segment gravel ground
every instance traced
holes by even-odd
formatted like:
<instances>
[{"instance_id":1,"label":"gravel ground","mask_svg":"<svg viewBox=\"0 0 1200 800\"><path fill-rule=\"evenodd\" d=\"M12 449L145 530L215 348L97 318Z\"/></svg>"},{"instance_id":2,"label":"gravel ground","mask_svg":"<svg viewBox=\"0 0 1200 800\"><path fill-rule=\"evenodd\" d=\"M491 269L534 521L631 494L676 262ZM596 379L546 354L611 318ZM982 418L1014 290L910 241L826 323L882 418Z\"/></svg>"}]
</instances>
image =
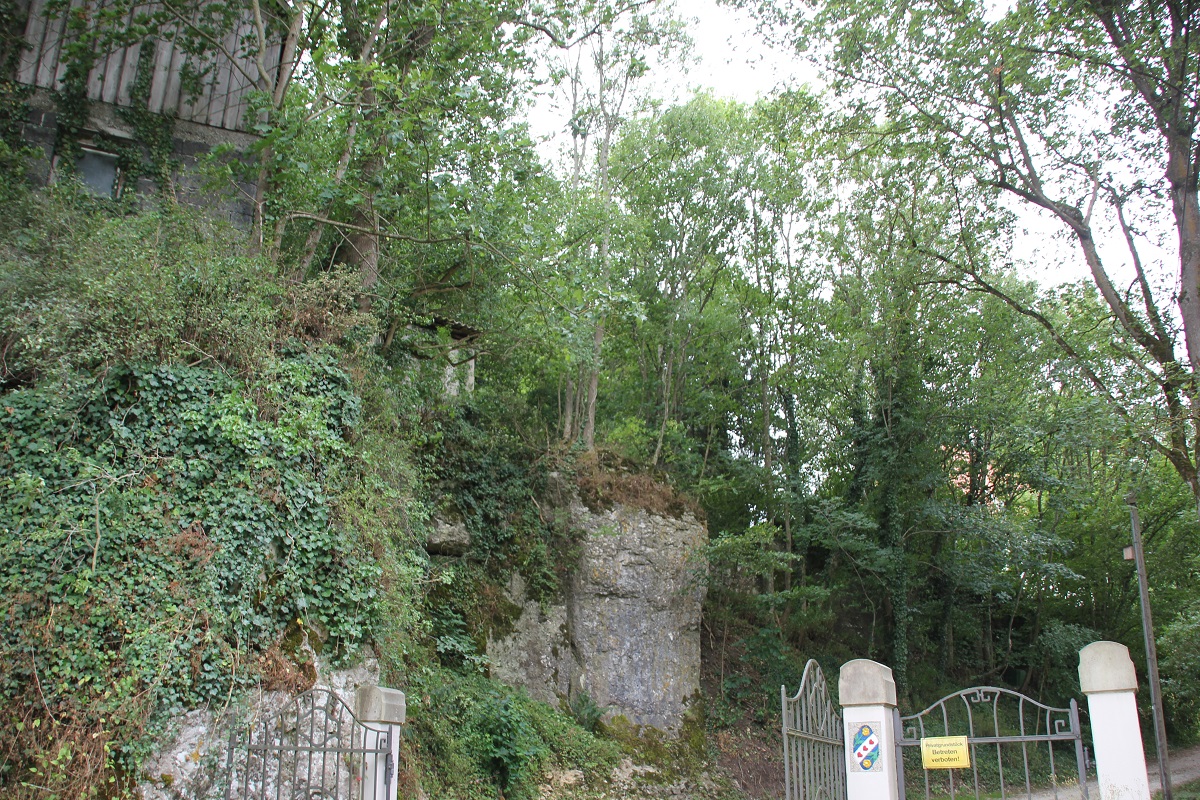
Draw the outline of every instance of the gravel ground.
<instances>
[{"instance_id":1,"label":"gravel ground","mask_svg":"<svg viewBox=\"0 0 1200 800\"><path fill-rule=\"evenodd\" d=\"M1200 746L1183 750L1178 750L1169 754L1172 787L1177 787L1200 779ZM1158 767L1153 752L1147 752L1150 789L1152 793L1160 790ZM1096 780L1091 780L1088 785L1089 797L1093 800L1101 798ZM1052 790L1033 793L1032 800L1054 800L1055 796ZM1069 791L1060 789L1057 797L1061 800L1075 800Z\"/></svg>"}]
</instances>

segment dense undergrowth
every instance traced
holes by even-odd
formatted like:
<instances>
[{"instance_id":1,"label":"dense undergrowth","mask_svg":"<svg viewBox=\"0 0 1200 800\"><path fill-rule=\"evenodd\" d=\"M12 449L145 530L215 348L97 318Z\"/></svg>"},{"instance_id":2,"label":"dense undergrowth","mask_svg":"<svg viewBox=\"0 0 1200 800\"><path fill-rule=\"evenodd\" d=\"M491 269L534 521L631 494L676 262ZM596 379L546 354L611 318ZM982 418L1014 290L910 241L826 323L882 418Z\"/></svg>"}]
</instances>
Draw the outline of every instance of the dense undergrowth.
<instances>
[{"instance_id":1,"label":"dense undergrowth","mask_svg":"<svg viewBox=\"0 0 1200 800\"><path fill-rule=\"evenodd\" d=\"M24 195L0 233L0 560L0 792L4 797L122 797L132 792L143 760L178 713L203 704L219 710L245 689L312 674L311 659L334 664L352 659L368 644L379 655L386 679L413 696L412 733L406 741L406 780L440 796L528 798L551 765L600 772L619 752L565 715L485 678L479 644L486 626L501 615L496 587L515 568L544 596L557 590L548 529L527 502L538 481L529 452L422 393L441 377L417 361L386 363L367 346L375 335L372 317L357 310L350 281L331 273L294 285L241 245L245 235L175 206L146 211L101 204L63 184L50 195ZM479 559L434 563L422 548L431 513L453 508L476 534Z\"/></svg>"},{"instance_id":2,"label":"dense undergrowth","mask_svg":"<svg viewBox=\"0 0 1200 800\"><path fill-rule=\"evenodd\" d=\"M631 424L637 381L614 381L593 454L561 440L550 345L529 343L487 355L488 369L470 398L447 396L448 330L400 294L363 311L360 275L329 269L298 277L287 257L258 255L245 234L169 202L153 208L96 200L65 181L45 194L5 185L7 212L0 220L0 598L0 797L130 797L147 754L181 710L204 706L220 711L250 687L301 689L313 680L316 668L377 654L386 684L405 688L412 701L401 776L408 793L450 798L533 798L550 769L605 776L623 754L664 764L660 778L718 755L738 759L765 796L778 788L778 686L795 690L807 657L818 657L830 675L849 657L911 658L902 703L913 709L970 683L1004 684L1061 705L1077 689L1074 654L1094 638L1137 639L1131 580L1113 581L1110 561L1128 513L1115 489L1100 497L1081 483L1073 458L1097 429L1090 400L1055 412L1040 457L1016 437L1007 505L964 497L952 446L929 445L924 417L906 418L903 442L862 408L845 415L844 462L816 487L801 454L821 442L788 419L775 468L744 451L751 438L722 423ZM486 638L504 633L519 611L503 590L517 572L533 600L554 602L580 550L542 501L569 467L584 503L596 508L627 501L671 516L691 512L708 519L710 581L703 621L702 699L679 746L661 747L600 723L605 712L583 696L557 710L487 679ZM1172 734L1182 739L1196 730L1195 614L1179 614L1160 639ZM1195 529L1185 490L1168 476L1146 473L1145 517L1159 555ZM1184 609L1196 576L1188 560L1157 555L1157 603ZM425 543L436 518L466 525L472 545L463 557L429 555ZM693 399L705 417L735 414L715 406L744 390L713 384ZM911 534L894 526L896 509L914 514ZM1126 485L1116 471L1097 477Z\"/></svg>"}]
</instances>

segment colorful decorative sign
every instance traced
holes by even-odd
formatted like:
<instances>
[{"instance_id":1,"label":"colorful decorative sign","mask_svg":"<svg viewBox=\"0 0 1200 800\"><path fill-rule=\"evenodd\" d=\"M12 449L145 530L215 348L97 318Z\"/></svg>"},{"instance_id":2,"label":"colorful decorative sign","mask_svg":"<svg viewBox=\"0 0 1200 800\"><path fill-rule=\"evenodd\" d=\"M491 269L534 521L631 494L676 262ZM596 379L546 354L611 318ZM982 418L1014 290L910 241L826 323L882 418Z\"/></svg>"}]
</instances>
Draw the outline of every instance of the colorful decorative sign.
<instances>
[{"instance_id":1,"label":"colorful decorative sign","mask_svg":"<svg viewBox=\"0 0 1200 800\"><path fill-rule=\"evenodd\" d=\"M880 754L881 737L878 732L880 728L879 723L862 723L855 729L852 741L852 754L854 765L862 772L876 771L881 768Z\"/></svg>"},{"instance_id":2,"label":"colorful decorative sign","mask_svg":"<svg viewBox=\"0 0 1200 800\"><path fill-rule=\"evenodd\" d=\"M962 735L954 737L929 737L921 739L922 767L927 770L936 769L963 769L971 767L968 737Z\"/></svg>"}]
</instances>

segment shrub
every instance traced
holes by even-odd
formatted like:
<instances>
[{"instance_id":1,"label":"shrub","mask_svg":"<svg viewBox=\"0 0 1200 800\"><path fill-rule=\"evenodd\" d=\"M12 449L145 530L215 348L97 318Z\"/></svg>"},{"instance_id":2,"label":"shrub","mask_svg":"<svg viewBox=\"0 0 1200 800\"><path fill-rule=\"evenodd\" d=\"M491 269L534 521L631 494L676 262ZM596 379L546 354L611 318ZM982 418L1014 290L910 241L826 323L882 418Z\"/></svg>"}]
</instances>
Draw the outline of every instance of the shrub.
<instances>
[{"instance_id":1,"label":"shrub","mask_svg":"<svg viewBox=\"0 0 1200 800\"><path fill-rule=\"evenodd\" d=\"M333 524L322 479L346 452L346 432L358 422L359 404L346 376L329 356L301 352L265 363L257 379L249 382L207 367L175 365L112 368L99 382L76 378L66 387L22 389L0 396L0 594L7 599L0 630L0 781L17 797L27 782L73 795L135 775L159 720L201 702L225 698L235 686L253 678L246 665L281 639L289 624L306 628L332 653L346 652L364 639L377 613L378 571L352 532Z\"/></svg>"}]
</instances>

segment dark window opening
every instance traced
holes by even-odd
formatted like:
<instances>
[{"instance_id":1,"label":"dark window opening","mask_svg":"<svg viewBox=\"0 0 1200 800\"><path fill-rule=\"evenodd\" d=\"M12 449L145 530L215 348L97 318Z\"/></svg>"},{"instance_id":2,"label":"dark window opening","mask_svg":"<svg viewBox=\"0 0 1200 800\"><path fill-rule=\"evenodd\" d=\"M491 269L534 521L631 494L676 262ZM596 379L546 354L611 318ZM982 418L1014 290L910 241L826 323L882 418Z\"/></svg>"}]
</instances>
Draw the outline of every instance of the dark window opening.
<instances>
[{"instance_id":1,"label":"dark window opening","mask_svg":"<svg viewBox=\"0 0 1200 800\"><path fill-rule=\"evenodd\" d=\"M107 198L116 198L120 192L120 175L118 167L118 157L114 154L84 147L76 163L76 171L83 184L95 195Z\"/></svg>"}]
</instances>

